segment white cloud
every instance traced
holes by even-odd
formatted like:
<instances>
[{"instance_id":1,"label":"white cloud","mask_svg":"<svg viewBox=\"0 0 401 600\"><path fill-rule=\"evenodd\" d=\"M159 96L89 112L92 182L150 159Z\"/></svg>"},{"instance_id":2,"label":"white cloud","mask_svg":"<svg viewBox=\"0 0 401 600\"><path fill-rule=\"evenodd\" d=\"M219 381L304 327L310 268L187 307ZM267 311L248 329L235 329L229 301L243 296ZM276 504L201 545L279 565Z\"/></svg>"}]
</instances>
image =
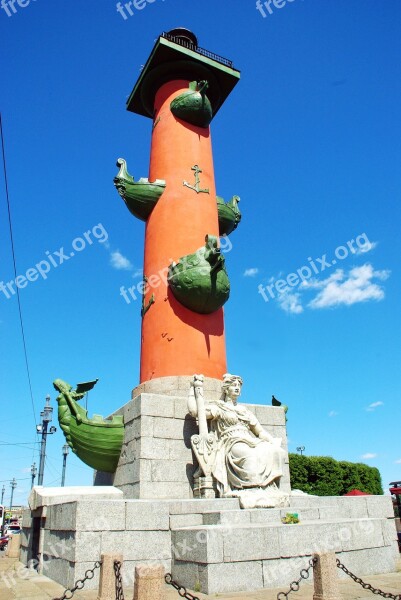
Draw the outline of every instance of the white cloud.
<instances>
[{"instance_id":1,"label":"white cloud","mask_svg":"<svg viewBox=\"0 0 401 600\"><path fill-rule=\"evenodd\" d=\"M338 415L339 413L333 410L331 410L328 414L329 417L333 417Z\"/></svg>"},{"instance_id":2,"label":"white cloud","mask_svg":"<svg viewBox=\"0 0 401 600\"><path fill-rule=\"evenodd\" d=\"M366 453L362 455L361 454L361 458L367 460L372 459L377 457L377 454L375 453Z\"/></svg>"},{"instance_id":3,"label":"white cloud","mask_svg":"<svg viewBox=\"0 0 401 600\"><path fill-rule=\"evenodd\" d=\"M285 312L293 314L299 314L304 311L303 307L300 301L300 293L283 292L277 297L277 301L279 305Z\"/></svg>"},{"instance_id":4,"label":"white cloud","mask_svg":"<svg viewBox=\"0 0 401 600\"><path fill-rule=\"evenodd\" d=\"M357 249L352 248L351 252L356 256L359 256L367 253L373 250L377 247L378 243L379 242L369 242L369 243L360 247L356 248Z\"/></svg>"},{"instance_id":5,"label":"white cloud","mask_svg":"<svg viewBox=\"0 0 401 600\"><path fill-rule=\"evenodd\" d=\"M136 269L135 269L132 275L133 279L134 278L142 277L143 275L143 270L142 268L138 268Z\"/></svg>"},{"instance_id":6,"label":"white cloud","mask_svg":"<svg viewBox=\"0 0 401 600\"><path fill-rule=\"evenodd\" d=\"M130 261L117 250L111 253L110 263L112 267L118 270L130 270L132 269L132 265Z\"/></svg>"},{"instance_id":7,"label":"white cloud","mask_svg":"<svg viewBox=\"0 0 401 600\"><path fill-rule=\"evenodd\" d=\"M401 464L401 458L400 458L396 460L393 462L396 464Z\"/></svg>"},{"instance_id":8,"label":"white cloud","mask_svg":"<svg viewBox=\"0 0 401 600\"><path fill-rule=\"evenodd\" d=\"M368 407L366 407L367 412L368 411L373 411L378 407L383 405L385 404L381 401L371 403Z\"/></svg>"},{"instance_id":9,"label":"white cloud","mask_svg":"<svg viewBox=\"0 0 401 600\"><path fill-rule=\"evenodd\" d=\"M255 267L251 267L253 268L247 268L243 274L244 277L252 277L256 276L259 272L259 269Z\"/></svg>"},{"instance_id":10,"label":"white cloud","mask_svg":"<svg viewBox=\"0 0 401 600\"><path fill-rule=\"evenodd\" d=\"M375 271L371 264L367 263L364 265L351 269L346 277L344 271L339 269L328 278L322 281L316 281L316 280L305 282L303 289L313 288L321 290L313 300L309 302L308 306L313 309L325 308L342 305L350 306L356 303L372 300L382 300L385 294L383 289L379 284L372 281L374 278L382 281L386 280L390 275L390 271Z\"/></svg>"}]
</instances>

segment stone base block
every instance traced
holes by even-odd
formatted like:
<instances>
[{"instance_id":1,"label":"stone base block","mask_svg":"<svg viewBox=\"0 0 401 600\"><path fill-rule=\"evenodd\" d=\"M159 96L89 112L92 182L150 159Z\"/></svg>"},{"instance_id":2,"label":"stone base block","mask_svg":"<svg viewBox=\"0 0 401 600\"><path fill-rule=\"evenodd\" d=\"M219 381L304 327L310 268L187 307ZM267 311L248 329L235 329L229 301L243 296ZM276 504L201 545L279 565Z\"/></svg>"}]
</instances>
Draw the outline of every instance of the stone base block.
<instances>
[{"instance_id":1,"label":"stone base block","mask_svg":"<svg viewBox=\"0 0 401 600\"><path fill-rule=\"evenodd\" d=\"M95 473L94 485L112 485L122 491L125 498L136 499L169 499L178 498L189 499L199 495L193 476L198 464L191 449L191 435L198 433L197 422L187 413L187 396L191 377L165 378L141 384L134 393L141 392L114 414L123 414L125 427L124 441L120 458L115 474ZM246 405L257 416L260 422L273 436L282 438L282 446L286 453L285 471L280 484L280 492L290 493L290 483L284 408L258 405ZM205 400L213 400L221 394L221 381L211 380L205 383ZM205 497L213 496L213 485L209 485ZM174 396L173 390L181 393ZM169 386L169 393L164 389Z\"/></svg>"},{"instance_id":2,"label":"stone base block","mask_svg":"<svg viewBox=\"0 0 401 600\"><path fill-rule=\"evenodd\" d=\"M24 517L21 560L38 559L44 574L66 587L70 587L104 554L122 554L124 558L122 574L126 587L133 587L134 568L140 564L161 564L181 584L208 594L250 590L286 585L299 576L299 571L307 566L312 553L326 551L335 552L344 565L359 576L395 571L398 558L394 517L388 518L391 497L337 498L291 497L291 511L299 513L300 524L286 525L280 522L287 509L239 509L239 499L135 500L111 498L106 492L104 500L100 496L95 499L78 499L64 503L62 495L56 505L55 495L37 492L32 520ZM86 589L96 589L99 579L99 569L94 579L86 583ZM342 513L342 518L335 517L335 509ZM40 520L40 538L35 525ZM332 518L326 518L329 509Z\"/></svg>"}]
</instances>

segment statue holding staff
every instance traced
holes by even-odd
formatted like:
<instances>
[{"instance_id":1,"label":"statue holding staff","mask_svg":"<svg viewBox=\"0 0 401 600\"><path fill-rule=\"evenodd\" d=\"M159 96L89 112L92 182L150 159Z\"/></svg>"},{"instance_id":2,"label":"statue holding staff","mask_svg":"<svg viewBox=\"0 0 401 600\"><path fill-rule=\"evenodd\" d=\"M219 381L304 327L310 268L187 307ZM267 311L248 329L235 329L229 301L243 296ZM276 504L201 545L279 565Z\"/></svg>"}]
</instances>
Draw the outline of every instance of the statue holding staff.
<instances>
[{"instance_id":1,"label":"statue holding staff","mask_svg":"<svg viewBox=\"0 0 401 600\"><path fill-rule=\"evenodd\" d=\"M208 469L215 479L220 497L239 497L243 508L283 506L288 505L288 495L280 491L279 487L286 455L281 447L281 438L273 438L262 426L254 414L245 406L237 403L242 387L242 378L235 375L227 374L223 376L222 395L219 401L204 404L203 393L190 393L188 400L188 412L199 421L199 439L209 435L214 440L213 449L208 458ZM200 383L199 376L195 376L193 387L195 391ZM211 432L205 433L205 421L209 422ZM194 448L201 467L203 462Z\"/></svg>"}]
</instances>

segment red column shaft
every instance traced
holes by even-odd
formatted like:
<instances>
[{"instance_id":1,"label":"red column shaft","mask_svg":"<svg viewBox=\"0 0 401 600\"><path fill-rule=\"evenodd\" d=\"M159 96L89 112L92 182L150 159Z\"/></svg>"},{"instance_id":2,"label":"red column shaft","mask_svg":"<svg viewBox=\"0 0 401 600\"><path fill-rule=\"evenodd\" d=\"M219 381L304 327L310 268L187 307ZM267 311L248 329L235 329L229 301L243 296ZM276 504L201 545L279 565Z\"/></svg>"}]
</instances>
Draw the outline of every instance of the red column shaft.
<instances>
[{"instance_id":1,"label":"red column shaft","mask_svg":"<svg viewBox=\"0 0 401 600\"><path fill-rule=\"evenodd\" d=\"M145 298L146 305L153 293L156 301L143 316L141 348L141 383L159 377L200 373L210 377L219 378L226 372L226 357L223 308L209 315L197 314L185 308L174 297L167 284L167 269L171 262L192 253L205 244L205 234L218 235L218 220L210 129L192 126L176 119L170 110L170 101L188 88L188 81L179 80L167 83L160 88L155 99L155 125L152 135L152 141L149 180L162 179L166 180L166 188L147 221L145 239L144 274L150 279ZM200 167L200 188L208 189L210 193L197 193L182 184L186 181L193 186L195 181L194 164Z\"/></svg>"}]
</instances>

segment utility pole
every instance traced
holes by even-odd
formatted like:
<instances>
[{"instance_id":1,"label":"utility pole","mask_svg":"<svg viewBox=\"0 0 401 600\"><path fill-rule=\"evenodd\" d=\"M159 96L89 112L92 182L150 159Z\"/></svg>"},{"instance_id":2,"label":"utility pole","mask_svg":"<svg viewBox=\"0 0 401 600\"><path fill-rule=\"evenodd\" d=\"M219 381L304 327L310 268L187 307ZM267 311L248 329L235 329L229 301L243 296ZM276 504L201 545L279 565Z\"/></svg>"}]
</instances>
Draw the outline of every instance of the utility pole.
<instances>
[{"instance_id":1,"label":"utility pole","mask_svg":"<svg viewBox=\"0 0 401 600\"><path fill-rule=\"evenodd\" d=\"M69 447L66 443L62 448L63 460L62 474L61 487L64 487L65 483L65 482L66 462L69 451Z\"/></svg>"},{"instance_id":2,"label":"utility pole","mask_svg":"<svg viewBox=\"0 0 401 600\"><path fill-rule=\"evenodd\" d=\"M42 437L41 442L40 461L39 468L38 485L43 486L44 469L46 454L46 445L47 435L55 433L57 429L53 426L51 426L48 432L48 424L52 421L52 417L53 409L50 405L50 397L48 394L46 397L46 403L44 409L40 414L42 418L42 423L37 426L37 432L41 434Z\"/></svg>"},{"instance_id":3,"label":"utility pole","mask_svg":"<svg viewBox=\"0 0 401 600\"><path fill-rule=\"evenodd\" d=\"M1 500L1 505L3 505L4 495L5 491L5 487L3 483L2 491Z\"/></svg>"},{"instance_id":4,"label":"utility pole","mask_svg":"<svg viewBox=\"0 0 401 600\"><path fill-rule=\"evenodd\" d=\"M31 466L31 479L32 477L31 485L31 489L32 489L34 485L34 481L37 474L37 472L36 463L34 462Z\"/></svg>"},{"instance_id":5,"label":"utility pole","mask_svg":"<svg viewBox=\"0 0 401 600\"><path fill-rule=\"evenodd\" d=\"M11 514L13 503L14 489L16 488L17 484L17 483L14 477L13 479L10 483L11 487L11 491L10 506L10 514Z\"/></svg>"}]
</instances>

